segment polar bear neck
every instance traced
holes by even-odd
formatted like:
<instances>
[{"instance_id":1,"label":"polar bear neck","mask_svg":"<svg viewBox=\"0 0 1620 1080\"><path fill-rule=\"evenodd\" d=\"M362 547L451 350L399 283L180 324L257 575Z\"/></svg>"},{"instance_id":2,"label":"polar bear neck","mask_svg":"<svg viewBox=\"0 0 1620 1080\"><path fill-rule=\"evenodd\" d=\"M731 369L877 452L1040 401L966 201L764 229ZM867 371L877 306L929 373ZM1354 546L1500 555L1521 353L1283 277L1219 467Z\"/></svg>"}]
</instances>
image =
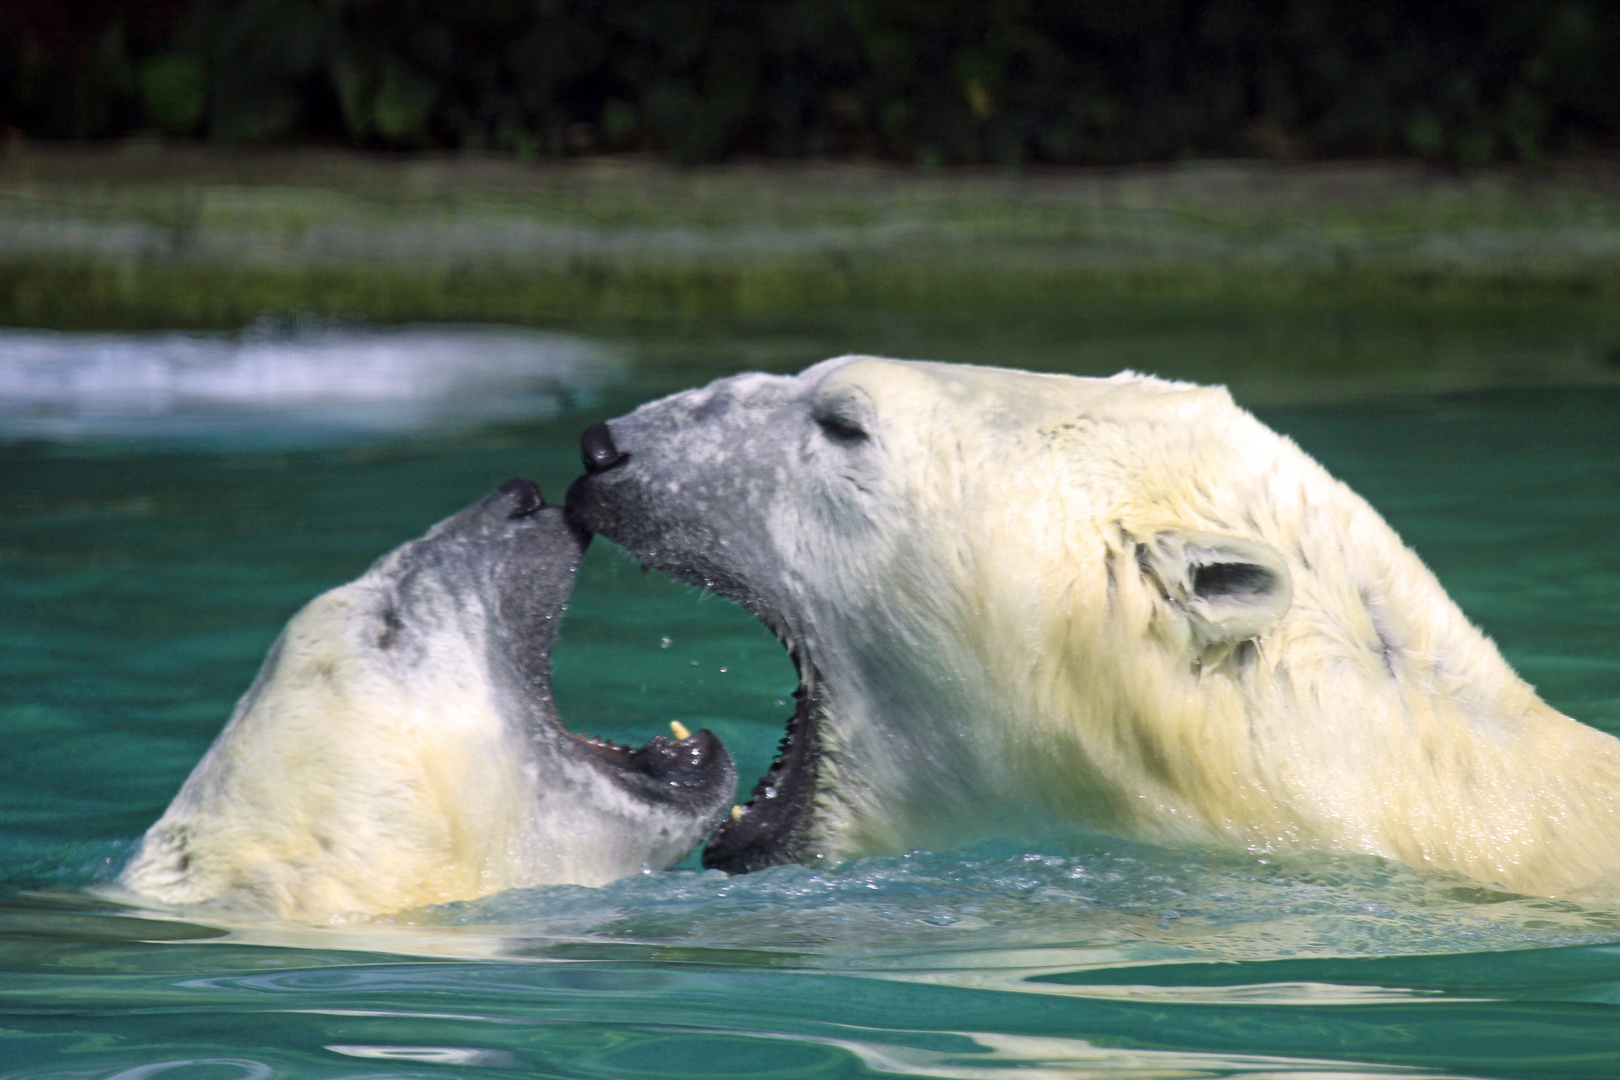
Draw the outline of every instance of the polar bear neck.
<instances>
[{"instance_id":1,"label":"polar bear neck","mask_svg":"<svg viewBox=\"0 0 1620 1080\"><path fill-rule=\"evenodd\" d=\"M1294 568L1293 606L1274 629L1210 668L1188 660L1186 639L1154 625L1153 597L1142 595L1120 538L1104 536L1118 584L1107 612L1093 612L1085 647L1051 648L1053 661L1076 665L1079 675L1034 680L1036 684L1084 690L1070 700L1046 704L1047 715L1093 714L1091 722L1062 725L1066 733L1080 733L1064 768L1092 767L1113 785L1126 831L1170 838L1231 837L1257 849L1324 847L1381 855L1534 892L1567 892L1612 874L1620 861L1620 742L1553 711L1509 667L1491 641L1467 620L1430 571L1370 506L1284 438L1232 407L1219 443L1233 454L1181 461L1180 489L1200 492L1201 507L1178 506L1164 492L1142 491L1126 532L1149 533L1168 513L1210 529L1239 531L1277 547ZM1157 638L1157 664L1120 664Z\"/></svg>"},{"instance_id":2,"label":"polar bear neck","mask_svg":"<svg viewBox=\"0 0 1620 1080\"><path fill-rule=\"evenodd\" d=\"M1544 893L1568 892L1612 875L1620 860L1620 742L1556 712L1509 667L1491 640L1469 622L1430 571L1370 506L1287 441L1278 438L1278 516L1296 522L1296 593L1293 610L1259 648L1243 718L1245 725L1271 724L1270 732L1253 732L1246 745L1270 751L1253 773L1280 810L1273 828L1281 845L1328 835L1336 846L1460 872L1478 880ZM1270 839L1250 833L1251 844ZM1242 671L1223 676L1241 682Z\"/></svg>"}]
</instances>

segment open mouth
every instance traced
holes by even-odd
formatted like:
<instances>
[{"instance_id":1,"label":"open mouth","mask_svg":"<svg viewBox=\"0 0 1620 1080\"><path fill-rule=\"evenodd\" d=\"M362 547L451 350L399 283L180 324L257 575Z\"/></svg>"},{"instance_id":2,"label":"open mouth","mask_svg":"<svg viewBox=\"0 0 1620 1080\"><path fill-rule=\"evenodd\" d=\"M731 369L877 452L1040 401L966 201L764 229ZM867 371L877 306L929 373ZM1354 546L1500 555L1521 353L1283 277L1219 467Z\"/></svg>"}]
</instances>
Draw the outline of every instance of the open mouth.
<instances>
[{"instance_id":1,"label":"open mouth","mask_svg":"<svg viewBox=\"0 0 1620 1080\"><path fill-rule=\"evenodd\" d=\"M801 681L794 694L795 708L771 765L755 785L747 801L733 809L703 849L702 866L732 873L745 873L780 864L803 861L808 855L809 831L818 780L822 705L815 668L794 654Z\"/></svg>"},{"instance_id":2,"label":"open mouth","mask_svg":"<svg viewBox=\"0 0 1620 1080\"><path fill-rule=\"evenodd\" d=\"M635 511L619 486L631 455L619 449L606 422L587 429L580 440L586 473L571 485L567 499L568 515L577 527L602 534L635 557L644 569L655 569L675 579L727 596L753 611L782 642L796 668L800 682L794 694L795 707L773 761L743 804L734 806L703 849L703 867L740 874L782 864L805 861L815 854L813 831L824 750L825 708L821 674L792 634L758 604L745 600L748 590L716 569L678 556L647 530L647 519ZM607 751L624 756L626 748Z\"/></svg>"},{"instance_id":3,"label":"open mouth","mask_svg":"<svg viewBox=\"0 0 1620 1080\"><path fill-rule=\"evenodd\" d=\"M718 738L706 729L690 732L678 722L671 721L673 739L659 734L638 748L572 732L566 732L573 745L622 785L649 801L680 803L709 803L722 794L720 787L735 781L729 755Z\"/></svg>"},{"instance_id":4,"label":"open mouth","mask_svg":"<svg viewBox=\"0 0 1620 1080\"><path fill-rule=\"evenodd\" d=\"M707 730L691 732L674 722L670 738L660 733L638 748L572 732L563 723L551 701L551 653L556 628L574 584L577 567L591 538L588 532L569 522L563 508L546 504L536 484L514 478L492 495L492 510L509 524L525 518L519 527L531 577L507 601L521 611L517 624L527 627L525 644L518 652L517 666L523 693L540 703L540 722L549 725L568 747L642 802L683 806L695 814L716 814L729 798L736 774L729 755L719 739Z\"/></svg>"},{"instance_id":5,"label":"open mouth","mask_svg":"<svg viewBox=\"0 0 1620 1080\"><path fill-rule=\"evenodd\" d=\"M800 672L800 685L794 692L795 708L769 768L754 786L747 801L735 806L712 835L701 856L703 867L738 874L803 860L809 853L809 830L818 778L822 705L815 668L790 651ZM619 781L668 799L685 795L695 800L712 795L717 772L725 770L730 757L718 738L705 729L691 734L680 722L671 721L673 740L658 734L640 748L570 732L570 738L594 760L608 767Z\"/></svg>"}]
</instances>

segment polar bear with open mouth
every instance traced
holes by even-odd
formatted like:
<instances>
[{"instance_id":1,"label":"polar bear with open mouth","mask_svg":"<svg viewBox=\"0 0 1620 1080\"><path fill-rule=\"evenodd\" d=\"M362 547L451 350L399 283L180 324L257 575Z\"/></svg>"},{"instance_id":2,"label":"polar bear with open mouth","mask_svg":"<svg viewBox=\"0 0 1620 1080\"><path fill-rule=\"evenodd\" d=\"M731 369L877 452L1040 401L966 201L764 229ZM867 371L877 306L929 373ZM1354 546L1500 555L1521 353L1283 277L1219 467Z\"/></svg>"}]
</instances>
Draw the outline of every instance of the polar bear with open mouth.
<instances>
[{"instance_id":1,"label":"polar bear with open mouth","mask_svg":"<svg viewBox=\"0 0 1620 1080\"><path fill-rule=\"evenodd\" d=\"M529 481L516 480L381 559L362 578L317 597L290 621L227 725L160 819L147 831L120 884L171 905L209 902L308 922L351 913L375 914L486 895L510 888L560 883L598 885L645 868L666 869L688 854L719 821L735 790L735 769L720 742L708 731L656 737L638 749L574 735L560 725L550 691L550 651L587 541Z\"/></svg>"},{"instance_id":2,"label":"polar bear with open mouth","mask_svg":"<svg viewBox=\"0 0 1620 1080\"><path fill-rule=\"evenodd\" d=\"M729 870L930 847L1065 823L1159 841L1227 841L1256 850L1325 849L1375 854L1537 894L1564 894L1614 880L1620 869L1620 741L1561 715L1538 699L1374 510L1297 448L1235 405L1226 391L1125 373L1100 379L845 356L791 377L744 374L657 401L585 432L586 472L568 496L573 517L649 566L742 603L782 639L802 683L778 761L707 846L705 864Z\"/></svg>"}]
</instances>

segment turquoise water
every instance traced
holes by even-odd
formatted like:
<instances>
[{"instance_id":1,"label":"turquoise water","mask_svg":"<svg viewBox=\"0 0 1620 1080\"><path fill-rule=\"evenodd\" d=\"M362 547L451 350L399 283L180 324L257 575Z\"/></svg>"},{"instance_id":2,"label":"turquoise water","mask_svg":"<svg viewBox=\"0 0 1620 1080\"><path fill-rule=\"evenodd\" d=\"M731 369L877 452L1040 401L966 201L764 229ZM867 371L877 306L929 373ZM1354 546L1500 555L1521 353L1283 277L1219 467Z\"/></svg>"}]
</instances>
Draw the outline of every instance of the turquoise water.
<instances>
[{"instance_id":1,"label":"turquoise water","mask_svg":"<svg viewBox=\"0 0 1620 1080\"><path fill-rule=\"evenodd\" d=\"M428 408L383 425L341 410L301 419L293 436L268 438L264 418L150 407L139 424L76 413L70 438L41 440L37 421L0 448L0 1078L543 1077L595 1078L925 1076L974 1078L1430 1075L1534 1078L1620 1076L1620 912L1499 894L1364 858L1269 859L1068 835L858 862L824 872L790 867L736 879L688 868L591 889L536 889L365 924L305 928L200 925L123 907L99 892L212 738L284 620L306 600L513 474L533 477L555 498L577 469L576 432L647 397L746 366L800 367L844 343L801 339L760 344L708 338L657 345L620 341L522 421L462 409L457 430ZM1620 389L1547 388L1269 406L1260 413L1373 501L1551 703L1608 731L1620 724ZM555 658L559 705L574 729L640 742L675 719L720 733L750 785L779 739L794 674L772 639L738 610L640 571L601 542L591 549Z\"/></svg>"}]
</instances>

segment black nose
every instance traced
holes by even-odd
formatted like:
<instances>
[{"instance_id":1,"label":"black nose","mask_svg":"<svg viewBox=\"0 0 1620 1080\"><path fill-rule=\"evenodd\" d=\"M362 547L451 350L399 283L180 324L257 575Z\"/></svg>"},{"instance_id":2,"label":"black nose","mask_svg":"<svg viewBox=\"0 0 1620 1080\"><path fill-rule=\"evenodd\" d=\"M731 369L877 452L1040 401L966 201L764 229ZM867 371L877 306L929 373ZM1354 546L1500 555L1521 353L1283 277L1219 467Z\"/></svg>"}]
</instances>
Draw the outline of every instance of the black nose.
<instances>
[{"instance_id":1,"label":"black nose","mask_svg":"<svg viewBox=\"0 0 1620 1080\"><path fill-rule=\"evenodd\" d=\"M513 478L502 484L496 491L496 495L504 498L508 506L508 518L520 518L534 513L545 505L540 488L531 480L520 478Z\"/></svg>"},{"instance_id":2,"label":"black nose","mask_svg":"<svg viewBox=\"0 0 1620 1080\"><path fill-rule=\"evenodd\" d=\"M608 424L604 421L591 426L581 435L581 448L583 465L588 473L599 473L607 471L621 464L630 456L618 450L614 443Z\"/></svg>"}]
</instances>

